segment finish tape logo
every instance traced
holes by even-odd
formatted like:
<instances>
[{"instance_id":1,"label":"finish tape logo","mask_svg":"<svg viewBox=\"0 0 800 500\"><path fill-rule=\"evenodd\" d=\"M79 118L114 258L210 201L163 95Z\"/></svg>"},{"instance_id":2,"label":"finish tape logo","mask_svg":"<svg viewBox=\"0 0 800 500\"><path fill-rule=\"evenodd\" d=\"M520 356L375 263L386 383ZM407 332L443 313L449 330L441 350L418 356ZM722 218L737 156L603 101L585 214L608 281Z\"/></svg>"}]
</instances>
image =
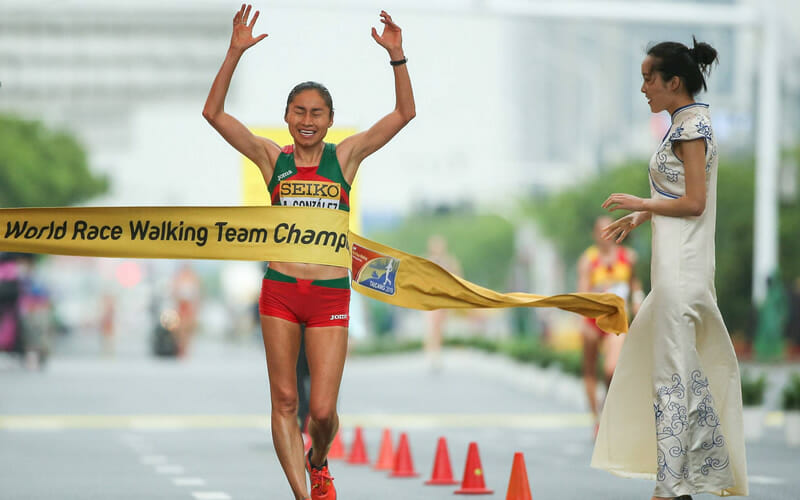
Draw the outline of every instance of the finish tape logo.
<instances>
[{"instance_id":1,"label":"finish tape logo","mask_svg":"<svg viewBox=\"0 0 800 500\"><path fill-rule=\"evenodd\" d=\"M352 245L352 272L355 280L358 284L387 295L394 295L396 290L396 278L400 261L398 259L378 253L355 244Z\"/></svg>"}]
</instances>

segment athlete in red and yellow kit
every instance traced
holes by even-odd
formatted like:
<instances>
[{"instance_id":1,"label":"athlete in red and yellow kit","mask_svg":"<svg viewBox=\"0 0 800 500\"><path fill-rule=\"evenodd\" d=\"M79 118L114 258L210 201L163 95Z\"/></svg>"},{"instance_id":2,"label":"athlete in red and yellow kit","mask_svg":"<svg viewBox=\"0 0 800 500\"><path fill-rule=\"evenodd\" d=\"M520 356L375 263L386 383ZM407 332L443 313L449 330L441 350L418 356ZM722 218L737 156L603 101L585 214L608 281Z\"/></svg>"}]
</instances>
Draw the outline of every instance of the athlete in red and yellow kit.
<instances>
[{"instance_id":1,"label":"athlete in red and yellow kit","mask_svg":"<svg viewBox=\"0 0 800 500\"><path fill-rule=\"evenodd\" d=\"M263 338L266 353L272 409L271 422L274 446L295 498L309 499L304 471L309 471L312 500L335 500L336 494L326 457L339 425L336 405L347 349L349 286L348 269L314 264L271 262L263 283L260 307ZM379 14L384 25L382 35L372 28L372 38L387 50L394 75L396 107L366 131L351 136L336 145L323 142L334 116L332 100L326 88L318 83L306 82L295 87L288 96L284 118L294 143L283 148L270 139L256 136L224 109L224 102L234 70L243 53L268 35L253 36L253 28L260 12L250 17L251 5L243 5L233 19L233 32L228 52L211 88L203 113L211 125L236 149L255 163L262 172L274 204L290 206L315 206L349 211L349 190L361 162L388 142L415 116L415 105L402 44L401 30L384 10ZM306 457L296 415L298 403L295 368L299 349L301 324L305 324L305 345L311 376L309 432L313 446Z\"/></svg>"},{"instance_id":2,"label":"athlete in red and yellow kit","mask_svg":"<svg viewBox=\"0 0 800 500\"><path fill-rule=\"evenodd\" d=\"M602 238L602 229L614 221L609 216L601 216L596 219L593 230L594 245L585 250L578 263L578 292L613 293L623 298L627 304L633 304L632 311L635 315L643 298L640 282L635 277L634 267L636 260L636 253L631 249ZM599 414L596 392L597 388L597 358L602 342L604 350L604 380L608 389L612 378L624 339L623 335L610 335L598 328L593 318L584 318L582 325L583 349L583 374L589 405L595 420L596 433Z\"/></svg>"}]
</instances>

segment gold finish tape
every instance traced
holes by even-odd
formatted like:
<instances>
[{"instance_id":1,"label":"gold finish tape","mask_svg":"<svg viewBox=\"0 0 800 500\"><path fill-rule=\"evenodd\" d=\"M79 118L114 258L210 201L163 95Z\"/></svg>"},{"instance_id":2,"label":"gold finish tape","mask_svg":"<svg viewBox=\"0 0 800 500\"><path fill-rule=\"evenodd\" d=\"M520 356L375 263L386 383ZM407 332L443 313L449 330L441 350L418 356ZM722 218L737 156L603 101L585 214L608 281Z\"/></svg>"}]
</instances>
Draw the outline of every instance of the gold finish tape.
<instances>
[{"instance_id":1,"label":"gold finish tape","mask_svg":"<svg viewBox=\"0 0 800 500\"><path fill-rule=\"evenodd\" d=\"M597 319L598 326L606 332L627 333L627 321L623 299L613 294L575 293L546 296L524 293L500 293L477 285L453 275L433 262L372 241L348 231L348 215L345 211L302 207L96 207L92 208L33 208L0 210L0 251L104 257L253 260L314 263L351 268L353 289L376 300L403 307L423 310L469 308L554 307Z\"/></svg>"}]
</instances>

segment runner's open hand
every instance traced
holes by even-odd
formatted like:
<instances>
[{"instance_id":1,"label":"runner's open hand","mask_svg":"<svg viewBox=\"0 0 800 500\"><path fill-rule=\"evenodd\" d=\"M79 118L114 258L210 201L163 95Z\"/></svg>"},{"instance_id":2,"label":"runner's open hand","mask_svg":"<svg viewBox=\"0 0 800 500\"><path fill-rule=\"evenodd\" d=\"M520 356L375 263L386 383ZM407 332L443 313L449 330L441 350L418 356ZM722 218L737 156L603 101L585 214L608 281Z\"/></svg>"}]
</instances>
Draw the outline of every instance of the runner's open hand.
<instances>
[{"instance_id":1,"label":"runner's open hand","mask_svg":"<svg viewBox=\"0 0 800 500\"><path fill-rule=\"evenodd\" d=\"M400 27L392 21L391 15L382 10L380 15L384 28L382 34L378 35L376 28L372 27L372 36L378 44L385 48L389 53L392 59L403 57L402 46L402 31Z\"/></svg>"},{"instance_id":2,"label":"runner's open hand","mask_svg":"<svg viewBox=\"0 0 800 500\"><path fill-rule=\"evenodd\" d=\"M260 12L256 10L248 25L248 20L251 10L251 4L242 4L241 8L236 14L233 20L233 29L230 46L231 48L243 51L246 50L268 36L267 33L254 37L252 31Z\"/></svg>"}]
</instances>

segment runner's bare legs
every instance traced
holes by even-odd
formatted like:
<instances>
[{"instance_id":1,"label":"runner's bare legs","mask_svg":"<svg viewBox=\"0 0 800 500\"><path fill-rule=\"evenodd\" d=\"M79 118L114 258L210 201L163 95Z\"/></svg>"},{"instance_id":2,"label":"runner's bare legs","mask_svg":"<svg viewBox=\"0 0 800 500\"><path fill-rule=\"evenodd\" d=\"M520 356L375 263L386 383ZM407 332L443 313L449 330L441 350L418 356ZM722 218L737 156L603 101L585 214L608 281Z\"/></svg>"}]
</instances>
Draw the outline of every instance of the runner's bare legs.
<instances>
[{"instance_id":1,"label":"runner's bare legs","mask_svg":"<svg viewBox=\"0 0 800 500\"><path fill-rule=\"evenodd\" d=\"M348 333L346 327L338 326L316 327L306 329L306 354L308 359L311 379L309 432L312 443L311 463L316 466L322 465L339 428L339 420L337 410L337 401L346 358Z\"/></svg>"},{"instance_id":2,"label":"runner's bare legs","mask_svg":"<svg viewBox=\"0 0 800 500\"><path fill-rule=\"evenodd\" d=\"M583 365L582 369L585 388L589 405L594 421L598 422L599 412L597 397L597 380L596 371L600 340L600 334L593 328L586 324L582 324L583 354Z\"/></svg>"},{"instance_id":3,"label":"runner's bare legs","mask_svg":"<svg viewBox=\"0 0 800 500\"><path fill-rule=\"evenodd\" d=\"M281 465L297 500L303 500L308 498L302 437L297 419L298 398L296 376L296 364L300 346L300 325L283 319L262 315L261 320L268 372L271 403L271 424L273 443Z\"/></svg>"}]
</instances>

